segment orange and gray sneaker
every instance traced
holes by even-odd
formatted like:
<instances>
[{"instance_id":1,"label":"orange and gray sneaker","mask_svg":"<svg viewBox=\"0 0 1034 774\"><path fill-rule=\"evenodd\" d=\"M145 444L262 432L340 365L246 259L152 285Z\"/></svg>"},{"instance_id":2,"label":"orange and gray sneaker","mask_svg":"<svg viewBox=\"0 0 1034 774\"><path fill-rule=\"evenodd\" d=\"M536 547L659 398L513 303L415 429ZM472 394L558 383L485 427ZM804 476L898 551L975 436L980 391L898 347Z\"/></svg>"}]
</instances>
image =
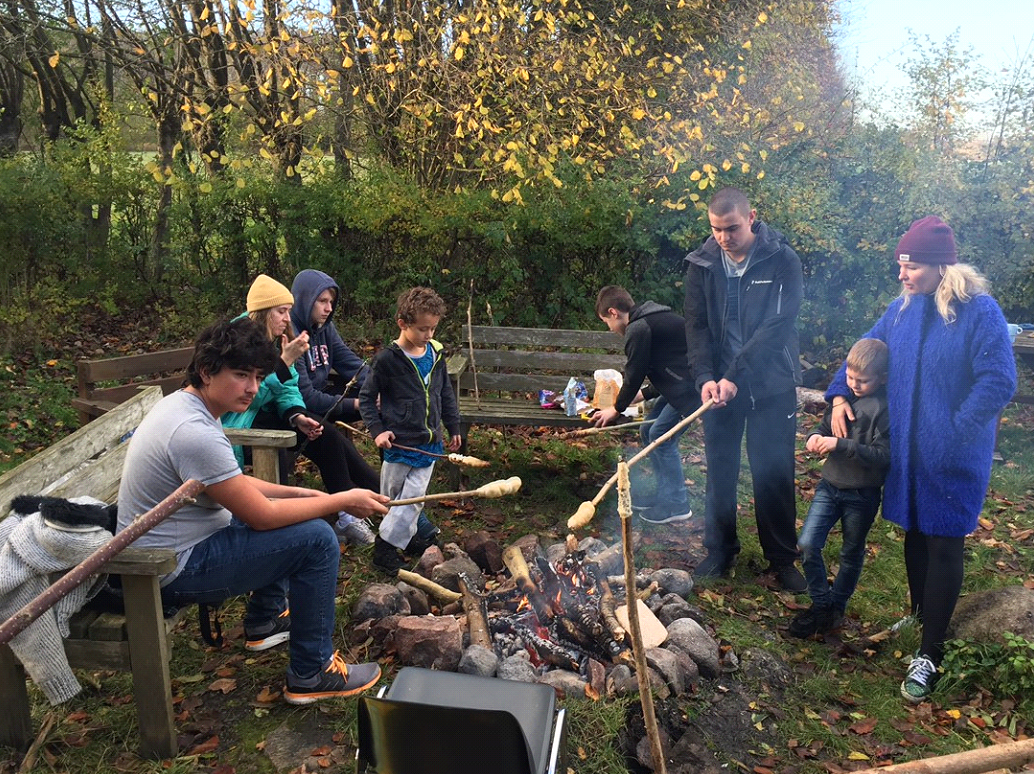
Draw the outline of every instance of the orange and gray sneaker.
<instances>
[{"instance_id":1,"label":"orange and gray sneaker","mask_svg":"<svg viewBox=\"0 0 1034 774\"><path fill-rule=\"evenodd\" d=\"M290 624L289 609L285 609L279 616L263 625L255 627L245 626L245 649L251 651L264 651L290 640Z\"/></svg>"},{"instance_id":2,"label":"orange and gray sneaker","mask_svg":"<svg viewBox=\"0 0 1034 774\"><path fill-rule=\"evenodd\" d=\"M287 702L294 705L305 705L326 699L351 696L363 692L376 684L382 675L378 663L346 664L336 650L330 661L324 670L309 678L298 678L288 669L287 684L283 695Z\"/></svg>"}]
</instances>

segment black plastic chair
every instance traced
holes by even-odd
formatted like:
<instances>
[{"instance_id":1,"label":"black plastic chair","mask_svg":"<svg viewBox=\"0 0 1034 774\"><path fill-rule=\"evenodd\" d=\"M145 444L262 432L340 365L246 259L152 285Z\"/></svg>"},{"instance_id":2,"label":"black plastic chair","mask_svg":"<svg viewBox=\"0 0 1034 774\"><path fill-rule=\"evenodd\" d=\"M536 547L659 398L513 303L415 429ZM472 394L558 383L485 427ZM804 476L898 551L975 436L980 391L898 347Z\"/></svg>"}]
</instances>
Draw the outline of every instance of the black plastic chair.
<instances>
[{"instance_id":1,"label":"black plastic chair","mask_svg":"<svg viewBox=\"0 0 1034 774\"><path fill-rule=\"evenodd\" d=\"M358 706L358 736L357 773L371 771L381 774L554 774L561 771L565 710L557 710L554 689L549 686L409 667L402 669L391 686L382 696L360 698Z\"/></svg>"}]
</instances>

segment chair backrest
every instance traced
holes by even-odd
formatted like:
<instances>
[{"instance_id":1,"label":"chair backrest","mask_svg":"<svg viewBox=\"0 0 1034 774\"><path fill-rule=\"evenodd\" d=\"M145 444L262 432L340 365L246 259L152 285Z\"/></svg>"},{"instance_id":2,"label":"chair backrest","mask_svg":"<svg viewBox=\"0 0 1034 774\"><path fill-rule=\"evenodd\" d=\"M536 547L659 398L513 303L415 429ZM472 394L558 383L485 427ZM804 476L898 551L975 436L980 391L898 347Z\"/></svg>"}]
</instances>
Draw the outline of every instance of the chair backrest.
<instances>
[{"instance_id":1,"label":"chair backrest","mask_svg":"<svg viewBox=\"0 0 1034 774\"><path fill-rule=\"evenodd\" d=\"M364 764L380 774L540 774L531 768L531 753L517 719L507 711L442 706L362 696L358 704L359 771L365 771Z\"/></svg>"},{"instance_id":2,"label":"chair backrest","mask_svg":"<svg viewBox=\"0 0 1034 774\"><path fill-rule=\"evenodd\" d=\"M555 691L551 686L411 667L401 670L383 699L362 698L359 707L359 760L372 765L378 774L512 774L544 774L562 745L553 728L562 729L562 720L558 717Z\"/></svg>"}]
</instances>

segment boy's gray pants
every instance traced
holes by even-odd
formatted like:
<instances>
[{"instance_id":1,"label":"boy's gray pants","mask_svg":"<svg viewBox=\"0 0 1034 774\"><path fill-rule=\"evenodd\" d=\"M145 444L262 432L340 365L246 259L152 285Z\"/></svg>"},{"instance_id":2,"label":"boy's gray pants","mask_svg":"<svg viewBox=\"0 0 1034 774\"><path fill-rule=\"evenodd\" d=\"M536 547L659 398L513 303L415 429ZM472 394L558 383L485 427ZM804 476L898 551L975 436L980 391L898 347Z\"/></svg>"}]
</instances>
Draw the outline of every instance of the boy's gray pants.
<instances>
[{"instance_id":1,"label":"boy's gray pants","mask_svg":"<svg viewBox=\"0 0 1034 774\"><path fill-rule=\"evenodd\" d=\"M431 479L435 464L425 467L412 467L404 463L382 462L380 474L380 492L393 500L425 496ZM424 506L420 503L390 507L379 528L379 535L385 541L399 549L405 549L417 530L417 520Z\"/></svg>"}]
</instances>

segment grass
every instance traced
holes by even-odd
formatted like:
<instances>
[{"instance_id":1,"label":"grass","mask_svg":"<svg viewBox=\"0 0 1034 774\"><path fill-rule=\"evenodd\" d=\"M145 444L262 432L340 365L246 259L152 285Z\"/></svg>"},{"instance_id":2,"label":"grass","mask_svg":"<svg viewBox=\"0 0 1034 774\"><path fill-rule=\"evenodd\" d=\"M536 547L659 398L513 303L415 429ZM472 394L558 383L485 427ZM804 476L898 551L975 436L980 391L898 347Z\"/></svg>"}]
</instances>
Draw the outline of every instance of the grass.
<instances>
[{"instance_id":1,"label":"grass","mask_svg":"<svg viewBox=\"0 0 1034 774\"><path fill-rule=\"evenodd\" d=\"M944 754L991 743L1002 730L1031 734L1034 719L1016 709L995 710L1007 696L987 692L937 693L934 702L912 709L898 697L898 685L918 635L908 630L878 645L866 645L865 637L890 625L908 610L900 531L880 519L872 528L866 566L843 633L822 641L797 641L780 632L806 599L759 585L758 573L764 564L751 515L747 470L741 478L741 537L743 548L734 577L698 585L689 602L701 608L721 643L741 657L756 648L787 665L785 682L744 669L704 683L679 703L691 724L705 722L726 690L745 695L743 733L703 739L722 764L808 774ZM52 710L34 693L36 729L51 711L58 721L44 741L34 771L82 774L113 770L138 773L205 771L221 774L275 771L268 752L270 740L300 732L323 734L326 743L298 753L297 768L308 755L312 767L332 772L350 770L354 744L355 702L343 701L303 709L261 700L279 689L287 659L282 649L247 655L240 646L241 601L226 605L222 617L230 643L218 653L202 647L192 618L175 634L172 666L177 717L184 755L170 762L148 762L136 757L135 721L129 677L115 674L84 675L91 683L78 698ZM478 427L473 431L471 453L493 462L492 467L472 474L471 488L496 478L520 475L525 483L518 497L487 501L435 503L429 510L450 540L483 528L505 543L531 532L539 535L544 545L565 537L567 516L597 492L621 450L619 442L602 436L575 443L558 441L554 434L517 432ZM987 524L968 542L964 593L1009 583L1034 582L1032 538L1013 539L1018 530L1034 527L1034 453L1028 436L1034 425L1030 408L1010 407L999 442L1006 461L995 466L986 509ZM638 702L624 698L593 702L569 699L569 768L578 774L618 774L629 769L616 740ZM637 564L691 567L703 556L699 535L678 524L661 527L638 525ZM369 641L357 641L347 613L365 584L378 579L370 570L366 551L349 551L342 563L337 641L354 661L369 656ZM702 515L703 467L699 428L684 435L683 448L695 511ZM810 454L798 454L799 515L803 517L818 468ZM601 505L592 531L609 543L618 538L612 496ZM432 492L453 489L444 466L438 467ZM0 771L15 771L18 757L11 751ZM235 681L225 694L214 688L220 679ZM840 543L833 538L826 555L834 559ZM382 662L388 676L397 665L389 659ZM813 421L803 416L802 431Z\"/></svg>"}]
</instances>

